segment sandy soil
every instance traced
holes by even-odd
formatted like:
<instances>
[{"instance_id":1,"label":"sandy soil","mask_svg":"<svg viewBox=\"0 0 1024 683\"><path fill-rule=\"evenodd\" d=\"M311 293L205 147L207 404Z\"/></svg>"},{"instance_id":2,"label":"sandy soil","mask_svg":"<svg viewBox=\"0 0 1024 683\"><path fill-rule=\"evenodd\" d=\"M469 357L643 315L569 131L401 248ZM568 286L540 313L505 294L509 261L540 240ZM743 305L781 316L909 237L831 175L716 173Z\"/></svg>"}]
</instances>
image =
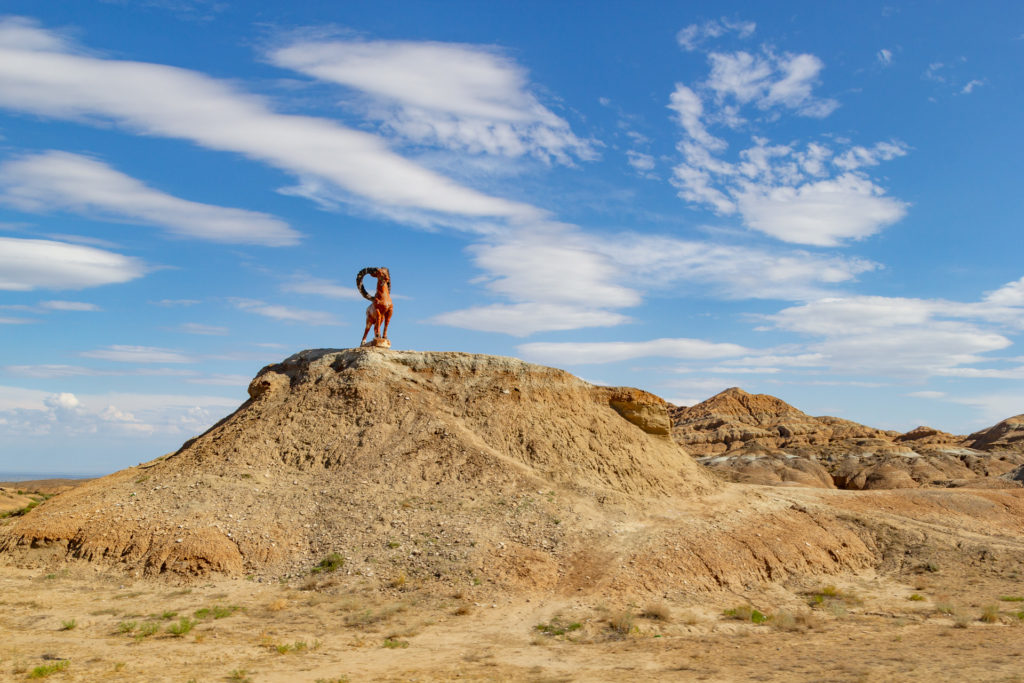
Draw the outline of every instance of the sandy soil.
<instances>
[{"instance_id":1,"label":"sandy soil","mask_svg":"<svg viewBox=\"0 0 1024 683\"><path fill-rule=\"evenodd\" d=\"M220 579L182 587L152 580L126 581L124 574L76 561L55 572L10 568L0 569L0 679L21 681L55 666L52 681L414 681L477 680L501 681L810 680L848 681L964 680L1021 681L1020 658L1024 653L1024 578L1013 564L926 565L890 578L871 572L779 585L762 585L742 592L680 593L641 603L592 596L511 596L485 584L447 588L409 583L390 587L341 571L313 574L285 583L261 583L246 579ZM751 606L769 618L761 624L725 613Z\"/></svg>"}]
</instances>

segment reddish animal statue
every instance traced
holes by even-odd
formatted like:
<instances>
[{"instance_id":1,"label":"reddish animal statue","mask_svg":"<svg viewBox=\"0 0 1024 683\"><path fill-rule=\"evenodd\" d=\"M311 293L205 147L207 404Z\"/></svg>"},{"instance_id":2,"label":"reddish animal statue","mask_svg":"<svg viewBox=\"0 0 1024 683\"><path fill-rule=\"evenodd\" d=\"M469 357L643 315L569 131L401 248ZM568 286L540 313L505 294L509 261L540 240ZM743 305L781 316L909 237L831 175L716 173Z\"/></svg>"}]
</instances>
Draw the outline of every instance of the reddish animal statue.
<instances>
[{"instance_id":1,"label":"reddish animal statue","mask_svg":"<svg viewBox=\"0 0 1024 683\"><path fill-rule=\"evenodd\" d=\"M361 343L365 343L370 327L374 328L374 339L387 339L387 331L393 311L393 303L390 295L391 281L388 269L384 267L368 267L361 270L357 276L357 287L363 297L372 302L366 309L366 325ZM363 279L367 274L375 278L377 282L375 294L371 297L364 288L362 283ZM380 331L383 324L383 333Z\"/></svg>"}]
</instances>

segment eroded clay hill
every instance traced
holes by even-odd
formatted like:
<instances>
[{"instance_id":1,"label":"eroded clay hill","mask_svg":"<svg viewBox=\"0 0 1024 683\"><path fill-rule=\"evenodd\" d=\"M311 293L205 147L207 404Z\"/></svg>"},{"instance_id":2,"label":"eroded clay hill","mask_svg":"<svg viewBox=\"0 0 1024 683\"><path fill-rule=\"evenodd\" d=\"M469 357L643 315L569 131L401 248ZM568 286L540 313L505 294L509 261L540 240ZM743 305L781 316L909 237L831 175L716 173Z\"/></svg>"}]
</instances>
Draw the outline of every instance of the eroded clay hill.
<instances>
[{"instance_id":1,"label":"eroded clay hill","mask_svg":"<svg viewBox=\"0 0 1024 683\"><path fill-rule=\"evenodd\" d=\"M1009 419L966 438L923 426L906 433L879 430L833 416L813 417L772 396L751 394L733 387L693 407L672 407L673 437L701 462L729 479L740 482L850 489L896 489L926 486L965 486L995 488L1017 487L1024 462L1024 415Z\"/></svg>"},{"instance_id":2,"label":"eroded clay hill","mask_svg":"<svg viewBox=\"0 0 1024 683\"><path fill-rule=\"evenodd\" d=\"M448 574L456 564L465 572L483 544L519 545L541 552L554 546L570 527L588 524L588 509L615 505L630 509L663 498L683 499L712 493L722 486L670 439L666 402L636 389L593 386L565 372L512 359L456 353L426 353L353 349L305 351L262 370L250 385L250 399L233 414L174 454L78 487L0 531L0 549L33 546L92 560L122 562L146 572L300 572L325 553L358 549L353 564L399 558L415 573Z\"/></svg>"},{"instance_id":3,"label":"eroded clay hill","mask_svg":"<svg viewBox=\"0 0 1024 683\"><path fill-rule=\"evenodd\" d=\"M1024 562L1024 497L1017 491L906 491L856 492L729 485L697 463L671 437L667 403L637 389L596 387L562 371L495 356L352 349L306 351L263 369L250 385L250 401L174 454L75 487L17 518L0 520L0 563L59 567L68 560L137 575L198 576L216 573L267 580L309 577L316 563L337 552L350 579L385 591L404 584L445 587L483 584L508 591L621 597L738 589L762 583L927 562L944 553L957 563L996 553L1002 563Z\"/></svg>"}]
</instances>

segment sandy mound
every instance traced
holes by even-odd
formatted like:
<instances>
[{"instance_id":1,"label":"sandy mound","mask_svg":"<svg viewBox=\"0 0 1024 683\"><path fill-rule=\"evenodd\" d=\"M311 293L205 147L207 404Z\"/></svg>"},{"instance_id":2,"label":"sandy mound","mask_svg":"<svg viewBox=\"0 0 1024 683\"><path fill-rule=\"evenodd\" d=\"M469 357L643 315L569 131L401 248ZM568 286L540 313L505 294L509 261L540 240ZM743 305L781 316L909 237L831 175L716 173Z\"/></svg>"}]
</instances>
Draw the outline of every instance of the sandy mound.
<instances>
[{"instance_id":1,"label":"sandy mound","mask_svg":"<svg viewBox=\"0 0 1024 683\"><path fill-rule=\"evenodd\" d=\"M326 553L359 549L354 564L400 563L410 572L441 576L469 569L483 544L515 545L546 567L544 556L574 526L588 527L594 510L615 507L634 508L660 498L682 499L715 491L722 487L671 440L665 402L640 390L595 387L565 372L504 358L454 353L423 353L357 349L306 351L262 370L250 386L251 399L219 424L166 458L83 484L0 531L0 549L33 546L88 559L124 562L147 572L302 572Z\"/></svg>"}]
</instances>

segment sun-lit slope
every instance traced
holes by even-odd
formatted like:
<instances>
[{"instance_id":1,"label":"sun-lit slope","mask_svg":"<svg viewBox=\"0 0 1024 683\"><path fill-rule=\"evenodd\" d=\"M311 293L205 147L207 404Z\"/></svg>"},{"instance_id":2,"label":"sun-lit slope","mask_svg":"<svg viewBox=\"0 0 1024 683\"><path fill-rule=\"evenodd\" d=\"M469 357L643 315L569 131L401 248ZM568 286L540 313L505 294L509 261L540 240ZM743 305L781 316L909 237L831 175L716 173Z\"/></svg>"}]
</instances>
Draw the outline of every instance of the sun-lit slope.
<instances>
[{"instance_id":1,"label":"sun-lit slope","mask_svg":"<svg viewBox=\"0 0 1024 683\"><path fill-rule=\"evenodd\" d=\"M176 454L82 485L1 531L0 548L46 546L84 558L120 561L147 572L297 570L322 553L354 547L386 548L428 539L436 546L440 532L455 550L404 552L412 568L466 562L478 543L496 536L542 550L586 517L584 511L612 505L637 508L660 498L683 498L714 492L720 485L669 438L665 402L640 390L595 387L565 372L506 358L455 353L425 353L355 349L306 351L262 370L250 387L251 399L208 432L184 445Z\"/></svg>"}]
</instances>

